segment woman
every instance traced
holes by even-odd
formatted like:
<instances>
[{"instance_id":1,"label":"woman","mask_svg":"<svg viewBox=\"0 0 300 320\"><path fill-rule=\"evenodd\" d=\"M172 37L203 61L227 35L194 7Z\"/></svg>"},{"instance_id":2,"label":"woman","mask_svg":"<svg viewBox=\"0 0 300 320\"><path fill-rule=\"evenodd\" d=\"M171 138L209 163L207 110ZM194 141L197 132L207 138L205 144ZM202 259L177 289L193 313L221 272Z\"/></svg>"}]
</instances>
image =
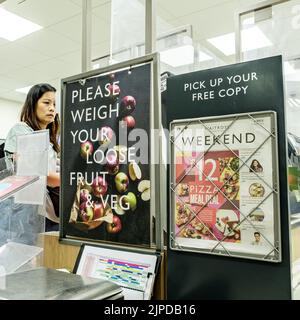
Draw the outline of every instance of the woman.
<instances>
[{"instance_id":1,"label":"woman","mask_svg":"<svg viewBox=\"0 0 300 320\"><path fill-rule=\"evenodd\" d=\"M54 230L58 230L59 214L59 206L58 202L59 196L60 176L57 169L57 156L60 150L58 143L59 120L58 115L56 112L56 106L55 97L56 89L49 84L42 83L33 86L28 93L23 107L21 113L21 122L16 124L9 132L6 139L4 149L7 154L12 154L16 152L16 136L21 135L28 134L38 130L48 129L50 138L49 159L48 165L49 169L47 180L47 196L46 209L47 213L46 226L46 231Z\"/></svg>"},{"instance_id":2,"label":"woman","mask_svg":"<svg viewBox=\"0 0 300 320\"><path fill-rule=\"evenodd\" d=\"M250 170L248 171L253 172L262 172L263 170L263 168L258 161L259 160L254 159L251 164L250 166Z\"/></svg>"}]
</instances>

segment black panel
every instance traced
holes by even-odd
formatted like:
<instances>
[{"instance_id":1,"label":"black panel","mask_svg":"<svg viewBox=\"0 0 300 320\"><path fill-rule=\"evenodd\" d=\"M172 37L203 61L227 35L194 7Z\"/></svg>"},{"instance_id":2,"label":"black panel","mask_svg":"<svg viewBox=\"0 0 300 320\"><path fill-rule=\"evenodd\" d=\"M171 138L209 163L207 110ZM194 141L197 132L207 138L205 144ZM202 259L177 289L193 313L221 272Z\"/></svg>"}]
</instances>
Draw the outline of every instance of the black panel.
<instances>
[{"instance_id":1,"label":"black panel","mask_svg":"<svg viewBox=\"0 0 300 320\"><path fill-rule=\"evenodd\" d=\"M209 116L217 116L229 114L271 110L277 111L280 184L280 203L282 250L282 263L274 263L252 260L226 257L199 253L180 252L168 249L168 299L291 299L291 293L288 202L287 193L287 183L285 117L282 69L282 56L277 56L269 58L170 77L167 83L167 95L164 107L167 115L167 126L175 119L195 118ZM221 78L225 79L230 76L246 74L256 72L258 79L247 83L230 85L224 81L220 86L215 88L215 98L210 100L202 100L193 102L189 93L184 92L184 84L199 81ZM219 90L249 85L246 94L235 95L231 97L220 98L217 94Z\"/></svg>"}]
</instances>

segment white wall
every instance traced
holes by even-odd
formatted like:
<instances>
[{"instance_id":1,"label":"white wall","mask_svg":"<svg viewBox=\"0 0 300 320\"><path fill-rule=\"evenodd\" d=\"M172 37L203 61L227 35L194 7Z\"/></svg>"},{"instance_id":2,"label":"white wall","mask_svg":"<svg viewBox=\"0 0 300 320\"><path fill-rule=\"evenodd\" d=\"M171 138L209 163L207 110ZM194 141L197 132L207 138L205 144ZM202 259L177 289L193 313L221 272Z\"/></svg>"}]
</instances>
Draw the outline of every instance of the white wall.
<instances>
[{"instance_id":1,"label":"white wall","mask_svg":"<svg viewBox=\"0 0 300 320\"><path fill-rule=\"evenodd\" d=\"M9 130L15 123L20 121L19 118L22 106L22 103L20 103L13 101L0 99L0 139L5 139L7 134Z\"/></svg>"}]
</instances>

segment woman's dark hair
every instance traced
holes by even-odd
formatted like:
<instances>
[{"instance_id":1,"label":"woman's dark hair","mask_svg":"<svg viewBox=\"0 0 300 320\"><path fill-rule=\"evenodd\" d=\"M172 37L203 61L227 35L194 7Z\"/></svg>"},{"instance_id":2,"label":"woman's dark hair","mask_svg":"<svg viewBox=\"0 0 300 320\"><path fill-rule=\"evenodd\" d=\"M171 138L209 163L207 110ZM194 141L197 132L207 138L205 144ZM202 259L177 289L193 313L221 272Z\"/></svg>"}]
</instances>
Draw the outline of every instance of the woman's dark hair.
<instances>
[{"instance_id":1,"label":"woman's dark hair","mask_svg":"<svg viewBox=\"0 0 300 320\"><path fill-rule=\"evenodd\" d=\"M41 130L37 116L36 111L37 104L38 100L42 97L44 93L49 92L56 92L56 89L49 84L43 83L39 84L33 86L29 91L22 109L20 119L21 121L26 123L29 126L35 131L37 130ZM50 141L53 145L54 150L57 152L60 150L59 145L57 140L59 132L59 118L57 113L54 120L52 123L48 124L47 129L49 129L50 137Z\"/></svg>"},{"instance_id":2,"label":"woman's dark hair","mask_svg":"<svg viewBox=\"0 0 300 320\"><path fill-rule=\"evenodd\" d=\"M262 167L259 162L258 160L254 159L253 158L252 164L251 162L250 168L253 169L255 168L254 163L255 162L257 162L257 168L262 169Z\"/></svg>"}]
</instances>

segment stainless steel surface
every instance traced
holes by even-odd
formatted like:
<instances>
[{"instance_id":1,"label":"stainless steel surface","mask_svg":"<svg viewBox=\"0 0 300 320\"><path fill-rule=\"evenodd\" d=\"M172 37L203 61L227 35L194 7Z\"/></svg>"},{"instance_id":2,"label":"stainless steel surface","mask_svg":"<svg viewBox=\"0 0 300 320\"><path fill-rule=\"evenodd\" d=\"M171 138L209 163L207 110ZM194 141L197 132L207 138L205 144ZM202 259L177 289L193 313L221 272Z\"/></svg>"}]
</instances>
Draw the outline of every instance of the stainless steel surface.
<instances>
[{"instance_id":1,"label":"stainless steel surface","mask_svg":"<svg viewBox=\"0 0 300 320\"><path fill-rule=\"evenodd\" d=\"M5 284L4 289L2 285L0 292L0 299L5 300L97 300L112 299L115 295L120 298L120 294L122 290L119 286L109 281L83 277L82 276L64 272L53 269L43 268L38 268L29 271L13 273L6 276L3 282Z\"/></svg>"}]
</instances>

